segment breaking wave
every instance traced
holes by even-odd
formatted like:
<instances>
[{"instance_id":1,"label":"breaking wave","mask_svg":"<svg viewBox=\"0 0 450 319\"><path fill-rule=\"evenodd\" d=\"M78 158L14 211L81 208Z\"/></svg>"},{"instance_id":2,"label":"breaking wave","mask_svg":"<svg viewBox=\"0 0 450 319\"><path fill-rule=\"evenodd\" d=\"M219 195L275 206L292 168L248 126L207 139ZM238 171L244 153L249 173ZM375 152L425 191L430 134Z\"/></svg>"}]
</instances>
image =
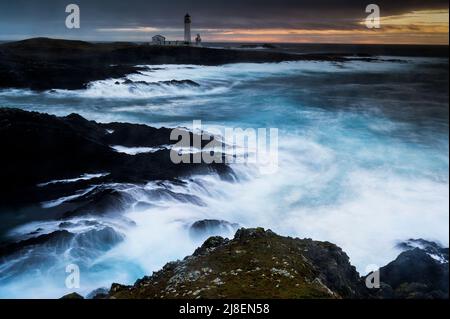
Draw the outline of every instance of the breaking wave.
<instances>
[{"instance_id":1,"label":"breaking wave","mask_svg":"<svg viewBox=\"0 0 450 319\"><path fill-rule=\"evenodd\" d=\"M169 262L191 254L211 232L192 237L191 225L200 220L226 221L232 225L270 228L280 234L329 241L342 247L362 274L368 264L383 266L400 252L396 242L410 238L437 240L448 246L449 223L448 92L441 88L442 79L432 66L443 62L430 59L403 59L399 61L370 63L357 61L344 64L323 62L294 62L275 64L236 64L217 67L182 65L147 66L145 71L119 79L94 82L85 90L35 93L33 97L0 93L2 104L63 115L76 112L93 120L138 122L156 126L191 126L193 118L203 120L206 130L220 126L248 128L275 127L279 129L279 169L276 175L262 175L256 165L232 164L236 179L229 182L215 175L197 176L174 182L158 182L145 185L104 185L129 195L132 205L122 215L82 218L76 217L61 221L45 221L29 223L13 230L8 235L12 238L28 238L29 234L44 235L64 230L74 235L0 264L0 297L59 297L68 292L64 287L65 267L69 262L81 264L81 293L86 294L99 287L107 287L113 282L129 284ZM117 151L132 154L155 151L149 148L129 148L114 146ZM212 231L219 235L232 237L235 227L223 226ZM57 199L45 205L54 209L74 197ZM183 81L188 79L198 84L170 84L166 81ZM72 196L82 196L94 190L89 189Z\"/></svg>"}]
</instances>

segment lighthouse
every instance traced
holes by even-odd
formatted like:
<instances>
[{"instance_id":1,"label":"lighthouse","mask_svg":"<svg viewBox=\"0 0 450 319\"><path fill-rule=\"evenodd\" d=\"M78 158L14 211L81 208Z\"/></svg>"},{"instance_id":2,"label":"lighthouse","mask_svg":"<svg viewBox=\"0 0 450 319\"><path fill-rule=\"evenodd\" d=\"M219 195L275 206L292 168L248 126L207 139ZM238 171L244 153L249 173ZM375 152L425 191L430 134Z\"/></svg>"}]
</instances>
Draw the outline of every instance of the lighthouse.
<instances>
[{"instance_id":1,"label":"lighthouse","mask_svg":"<svg viewBox=\"0 0 450 319\"><path fill-rule=\"evenodd\" d=\"M184 38L184 42L187 44L191 44L191 18L189 14L186 14L185 17L185 23Z\"/></svg>"}]
</instances>

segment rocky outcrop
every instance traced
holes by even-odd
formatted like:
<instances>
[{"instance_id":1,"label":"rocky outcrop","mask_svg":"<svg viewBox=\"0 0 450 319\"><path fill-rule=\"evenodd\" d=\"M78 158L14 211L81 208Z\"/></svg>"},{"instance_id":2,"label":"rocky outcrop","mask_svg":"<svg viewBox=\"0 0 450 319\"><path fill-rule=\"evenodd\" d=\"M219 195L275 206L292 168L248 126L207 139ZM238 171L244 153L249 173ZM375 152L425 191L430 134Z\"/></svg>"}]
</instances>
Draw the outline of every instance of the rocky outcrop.
<instances>
[{"instance_id":1,"label":"rocky outcrop","mask_svg":"<svg viewBox=\"0 0 450 319\"><path fill-rule=\"evenodd\" d=\"M449 298L449 265L448 260L449 249L442 247L436 243L421 239L415 240L412 239L400 244L400 248L405 249L395 260L380 269L380 278L382 282L381 288L375 295L381 298L437 299Z\"/></svg>"},{"instance_id":2,"label":"rocky outcrop","mask_svg":"<svg viewBox=\"0 0 450 319\"><path fill-rule=\"evenodd\" d=\"M204 220L200 220L195 222L190 225L189 230L190 236L195 239L198 238L207 238L211 236L224 233L235 232L240 226L236 223L231 223L227 221L221 220L206 219Z\"/></svg>"},{"instance_id":3,"label":"rocky outcrop","mask_svg":"<svg viewBox=\"0 0 450 319\"><path fill-rule=\"evenodd\" d=\"M93 291L86 296L86 299L104 299L108 296L109 290L110 289L104 288L98 288Z\"/></svg>"},{"instance_id":4,"label":"rocky outcrop","mask_svg":"<svg viewBox=\"0 0 450 319\"><path fill-rule=\"evenodd\" d=\"M61 117L15 109L0 108L0 149L5 150L0 158L0 214L14 212L30 221L34 220L51 219L60 221L60 229L49 233L39 229L19 238L14 238L0 244L0 259L27 249L39 247L56 242L61 247L67 247L74 237L69 219L92 216L99 219L108 214L121 214L134 205L137 200L126 190L132 187L140 190L148 201L167 197L201 206L201 200L192 195L173 192L165 186L164 182L183 185L182 179L197 174L206 174L215 173L224 178L231 178L234 172L225 164L217 163L179 164L173 163L170 157L171 151L170 147L178 141L170 140L171 128L154 128L144 125L121 123L102 124L87 120L77 114ZM104 243L104 247L111 247L122 240L121 235L99 224L95 234L89 233ZM126 148L141 147L151 148L151 151L133 155L118 151L112 147L118 145ZM162 185L146 191L143 186L152 181ZM208 144L212 139L203 136L202 144ZM82 240L81 235L77 235L77 240ZM194 133L189 133L192 139Z\"/></svg>"},{"instance_id":5,"label":"rocky outcrop","mask_svg":"<svg viewBox=\"0 0 450 319\"><path fill-rule=\"evenodd\" d=\"M16 42L8 43L0 45L0 88L28 88L36 90L67 89L84 89L89 82L111 78L119 78L129 74L140 72L143 68L135 65L186 64L215 65L250 62L258 63L302 60L345 61L344 57L305 54L301 55L251 50L240 50L218 49L183 46L161 46L139 45L131 43L103 43L97 44L80 41L61 40L42 38L37 38Z\"/></svg>"},{"instance_id":6,"label":"rocky outcrop","mask_svg":"<svg viewBox=\"0 0 450 319\"><path fill-rule=\"evenodd\" d=\"M85 298L77 293L72 293L67 295L66 295L59 299L64 300L82 300Z\"/></svg>"},{"instance_id":7,"label":"rocky outcrop","mask_svg":"<svg viewBox=\"0 0 450 319\"><path fill-rule=\"evenodd\" d=\"M122 82L118 81L115 82L115 85L119 85L123 84L128 85L135 85L156 86L160 86L164 85L169 86L183 86L198 87L201 85L196 82L191 80L180 80L160 81L156 82L138 81L133 81L129 79L126 79L126 80Z\"/></svg>"},{"instance_id":8,"label":"rocky outcrop","mask_svg":"<svg viewBox=\"0 0 450 319\"><path fill-rule=\"evenodd\" d=\"M330 243L279 236L269 230L259 229L239 229L232 241L221 237L211 237L192 255L181 261L169 263L161 270L136 282L134 286L124 286L113 283L108 298L114 298L277 298L360 298L364 292L363 282L354 267L350 265L348 256L338 247Z\"/></svg>"},{"instance_id":9,"label":"rocky outcrop","mask_svg":"<svg viewBox=\"0 0 450 319\"><path fill-rule=\"evenodd\" d=\"M128 183L141 184L156 180L172 180L189 175L216 172L225 178L232 173L227 165L218 163L206 164L176 164L171 161L168 146L178 142L170 139L171 129L165 128L156 129L148 126L122 123L101 124L87 120L77 114L61 117L15 109L0 108L0 149L7 150L0 158L1 171L0 176L0 205L6 206L34 204L73 194L93 186L109 183ZM116 202L123 202L128 199L117 190L97 188L78 198L78 205L67 210L68 215L89 211L103 211ZM114 144L126 147L154 147L156 151L132 155L119 152L113 149ZM87 174L94 174L94 178L73 180ZM70 183L65 181L73 179Z\"/></svg>"},{"instance_id":10,"label":"rocky outcrop","mask_svg":"<svg viewBox=\"0 0 450 319\"><path fill-rule=\"evenodd\" d=\"M113 284L108 294L101 298L135 298L202 299L217 298L234 299L257 298L286 298L290 299L305 298L371 298L448 298L448 248L444 249L434 243L426 242L443 253L447 253L447 262L431 257L427 251L417 247L402 253L395 261L380 269L382 281L381 288L368 289L365 284L365 277L361 278L355 268L350 264L348 256L337 246L332 243L278 236L272 230L256 229L239 229L232 240L219 237L211 237L191 255L182 260L166 264L163 269L139 280L132 286Z\"/></svg>"},{"instance_id":11,"label":"rocky outcrop","mask_svg":"<svg viewBox=\"0 0 450 319\"><path fill-rule=\"evenodd\" d=\"M33 247L40 245L45 245L45 244L57 247L68 247L70 242L72 241L75 235L66 230L59 230L61 231L56 231L49 234L45 234L35 237L24 240L18 242L6 244L0 244L0 262L2 257L10 255L18 251L26 248ZM62 246L61 243L65 243Z\"/></svg>"},{"instance_id":12,"label":"rocky outcrop","mask_svg":"<svg viewBox=\"0 0 450 319\"><path fill-rule=\"evenodd\" d=\"M124 240L124 235L120 233L111 227L105 227L97 227L97 229L92 229L82 233L75 233L65 229L52 232L16 242L8 243L0 243L0 263L12 256L17 256L21 253L31 251L44 253L49 250L59 254L66 253L74 255L93 256L98 256L102 253L107 251Z\"/></svg>"}]
</instances>

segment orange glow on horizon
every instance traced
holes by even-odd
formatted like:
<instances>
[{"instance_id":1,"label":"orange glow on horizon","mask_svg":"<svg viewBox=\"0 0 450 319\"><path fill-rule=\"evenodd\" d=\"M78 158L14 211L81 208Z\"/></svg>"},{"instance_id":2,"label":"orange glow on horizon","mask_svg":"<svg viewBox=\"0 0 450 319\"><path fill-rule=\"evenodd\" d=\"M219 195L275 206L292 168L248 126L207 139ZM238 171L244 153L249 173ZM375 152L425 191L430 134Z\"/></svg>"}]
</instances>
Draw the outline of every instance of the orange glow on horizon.
<instances>
[{"instance_id":1,"label":"orange glow on horizon","mask_svg":"<svg viewBox=\"0 0 450 319\"><path fill-rule=\"evenodd\" d=\"M395 16L381 17L381 29L366 29L364 20L359 23L361 27L347 30L343 29L327 29L323 30L311 29L236 29L219 32L214 33L215 38L224 41L255 42L297 42L302 43L311 42L334 43L410 44L449 44L449 10L431 10L415 11Z\"/></svg>"},{"instance_id":2,"label":"orange glow on horizon","mask_svg":"<svg viewBox=\"0 0 450 319\"><path fill-rule=\"evenodd\" d=\"M398 15L381 17L381 29L370 29L366 28L364 19L349 29L341 29L337 28L323 29L294 28L290 29L280 28L263 28L257 29L247 28L225 29L197 29L196 31L204 34L204 42L231 42L304 43L325 43L402 44L424 44L449 45L449 10L428 10L414 11ZM99 29L97 31L102 32L125 33L139 33L144 34L148 33L167 32L180 33L183 29L144 27Z\"/></svg>"}]
</instances>

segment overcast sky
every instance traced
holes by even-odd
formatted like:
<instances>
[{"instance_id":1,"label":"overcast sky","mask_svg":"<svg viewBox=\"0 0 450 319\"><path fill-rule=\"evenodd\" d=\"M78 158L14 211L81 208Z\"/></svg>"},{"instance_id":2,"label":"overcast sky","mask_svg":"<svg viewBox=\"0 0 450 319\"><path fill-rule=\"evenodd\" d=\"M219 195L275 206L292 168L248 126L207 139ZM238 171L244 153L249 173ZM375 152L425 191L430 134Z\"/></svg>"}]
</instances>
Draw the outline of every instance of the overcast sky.
<instances>
[{"instance_id":1,"label":"overcast sky","mask_svg":"<svg viewBox=\"0 0 450 319\"><path fill-rule=\"evenodd\" d=\"M380 0L376 1L346 0L231 0L224 1L206 0L166 0L162 1L142 0L12 0L0 0L0 40L12 40L40 36L94 40L114 40L147 41L152 35L160 33L173 40L182 38L183 15L189 11L193 20L192 27L194 33L201 33L205 41L297 42L331 42L398 43L448 43L448 0ZM363 23L366 16L365 7L371 3L376 3L381 8L382 28L378 30L368 30ZM79 4L81 11L81 28L69 30L65 26L65 7L71 3Z\"/></svg>"}]
</instances>

